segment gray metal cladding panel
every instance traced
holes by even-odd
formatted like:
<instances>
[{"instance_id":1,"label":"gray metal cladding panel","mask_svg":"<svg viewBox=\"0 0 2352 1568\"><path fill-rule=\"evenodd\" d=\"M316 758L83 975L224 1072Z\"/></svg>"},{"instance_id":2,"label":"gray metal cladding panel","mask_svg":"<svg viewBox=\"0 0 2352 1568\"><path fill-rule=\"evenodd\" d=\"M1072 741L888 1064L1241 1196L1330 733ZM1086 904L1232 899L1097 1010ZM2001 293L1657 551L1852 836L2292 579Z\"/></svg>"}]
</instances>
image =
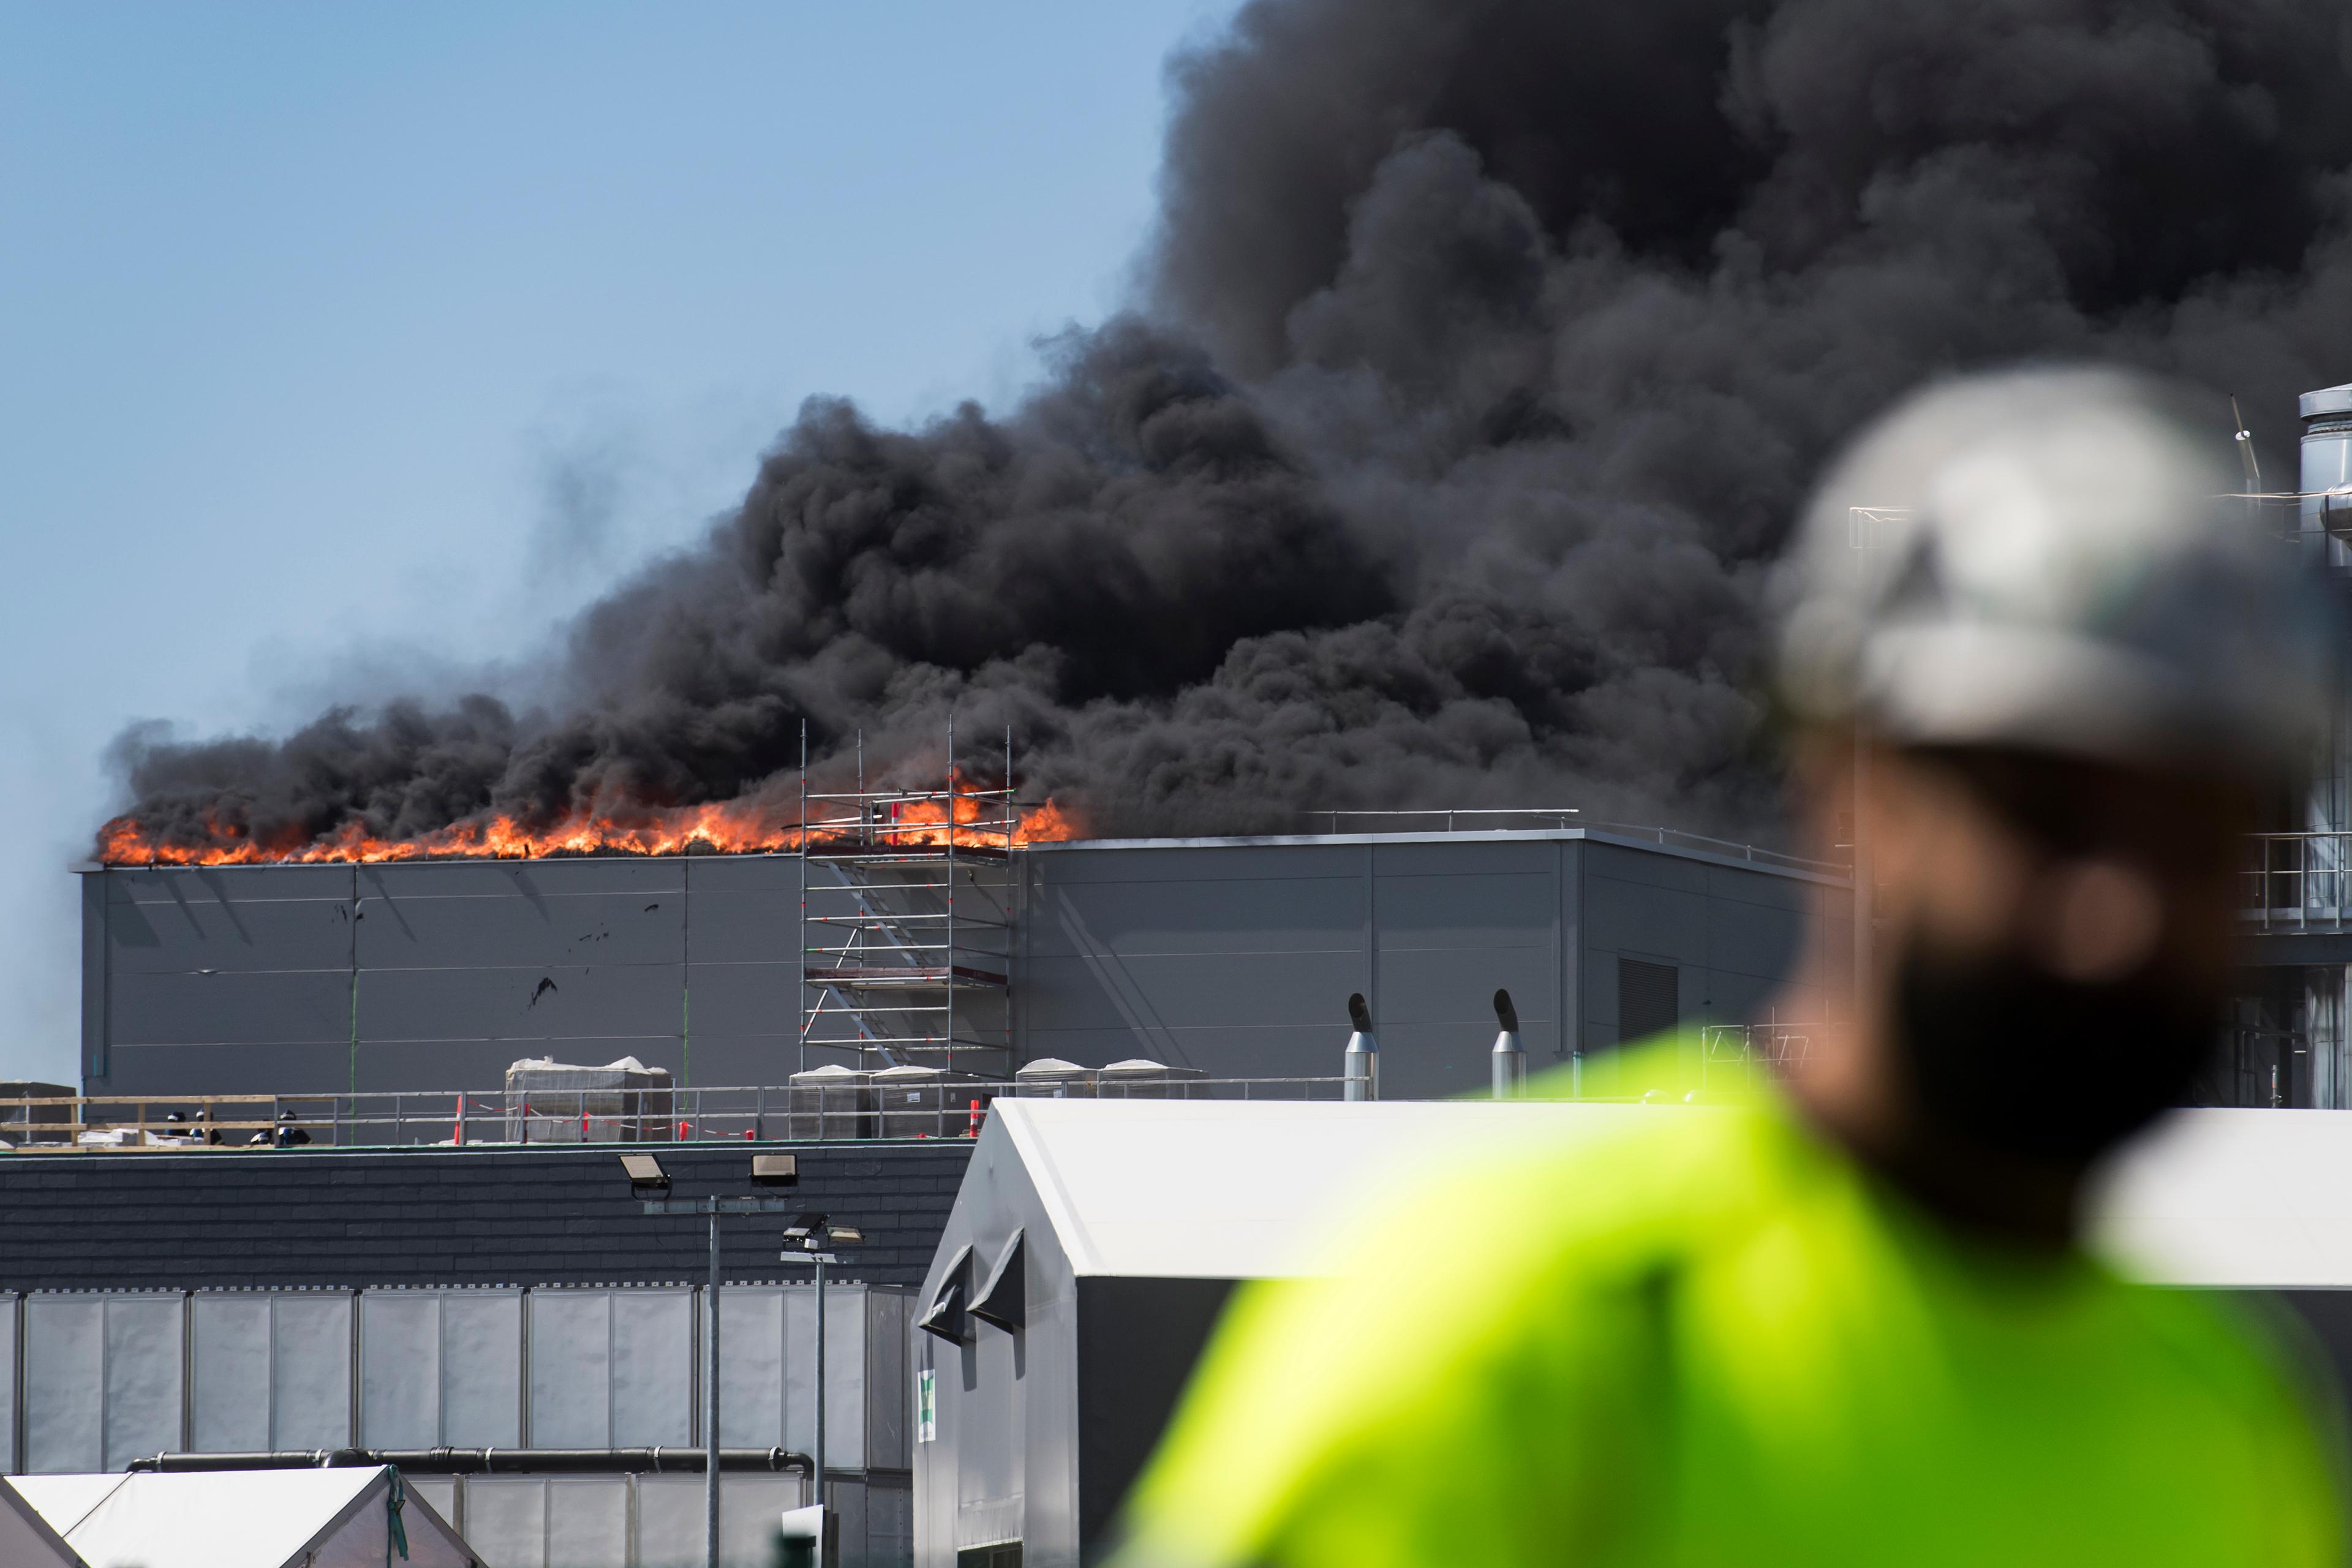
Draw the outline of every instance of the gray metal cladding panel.
<instances>
[{"instance_id":1,"label":"gray metal cladding panel","mask_svg":"<svg viewBox=\"0 0 2352 1568\"><path fill-rule=\"evenodd\" d=\"M107 1092L157 1096L225 1094L309 1094L347 1090L351 1083L351 1047L347 1037L326 1040L270 1045L205 1044L116 1046ZM224 1119L246 1120L250 1118L223 1110Z\"/></svg>"},{"instance_id":2,"label":"gray metal cladding panel","mask_svg":"<svg viewBox=\"0 0 2352 1568\"><path fill-rule=\"evenodd\" d=\"M1032 954L1216 952L1237 951L1321 951L1341 946L1360 947L1367 919L1365 880L1360 874L1350 879L1310 879L1285 881L1237 878L1046 885L1030 908L1024 933Z\"/></svg>"},{"instance_id":3,"label":"gray metal cladding panel","mask_svg":"<svg viewBox=\"0 0 2352 1568\"><path fill-rule=\"evenodd\" d=\"M113 979L110 1015L114 1045L209 1042L290 1043L349 1037L352 1004L349 971L122 974Z\"/></svg>"},{"instance_id":4,"label":"gray metal cladding panel","mask_svg":"<svg viewBox=\"0 0 2352 1568\"><path fill-rule=\"evenodd\" d=\"M454 1111L454 1096L460 1089L478 1092L502 1089L507 1068L520 1057L555 1054L556 1059L579 1063L583 1049L594 1058L592 1066L629 1055L643 1057L635 1041L556 1042L490 1041L362 1042L358 1054L358 1085L362 1092L441 1091L445 1096L445 1117ZM434 1114L432 1103L422 1099L402 1110L412 1114ZM675 1036L667 1042L675 1048Z\"/></svg>"},{"instance_id":5,"label":"gray metal cladding panel","mask_svg":"<svg viewBox=\"0 0 2352 1568\"><path fill-rule=\"evenodd\" d=\"M353 870L347 865L314 865L138 869L119 868L103 872L110 903L173 904L187 901L237 902L293 900L349 900L353 884Z\"/></svg>"},{"instance_id":6,"label":"gray metal cladding panel","mask_svg":"<svg viewBox=\"0 0 2352 1568\"><path fill-rule=\"evenodd\" d=\"M722 1446L773 1447L783 1444L786 1373L785 1310L781 1288L731 1288L721 1291L720 1376L725 1394L721 1407ZM829 1452L828 1465L843 1462Z\"/></svg>"},{"instance_id":7,"label":"gray metal cladding panel","mask_svg":"<svg viewBox=\"0 0 2352 1568\"><path fill-rule=\"evenodd\" d=\"M349 970L352 934L348 900L254 900L226 904L202 900L175 904L116 904L107 910L107 963L117 976L139 973L215 971Z\"/></svg>"},{"instance_id":8,"label":"gray metal cladding panel","mask_svg":"<svg viewBox=\"0 0 2352 1568\"><path fill-rule=\"evenodd\" d=\"M692 1021L696 1033L742 1034L793 1032L796 1029L798 974L791 963L695 963L687 968L687 979L690 991Z\"/></svg>"},{"instance_id":9,"label":"gray metal cladding panel","mask_svg":"<svg viewBox=\"0 0 2352 1568\"><path fill-rule=\"evenodd\" d=\"M191 1298L191 1447L196 1452L258 1452L270 1447L269 1392L271 1300L267 1294L196 1294Z\"/></svg>"},{"instance_id":10,"label":"gray metal cladding panel","mask_svg":"<svg viewBox=\"0 0 2352 1568\"><path fill-rule=\"evenodd\" d=\"M1706 952L1710 967L1720 971L1772 978L1786 974L1793 966L1804 939L1807 919L1802 911L1720 900L1710 900L1706 911Z\"/></svg>"},{"instance_id":11,"label":"gray metal cladding panel","mask_svg":"<svg viewBox=\"0 0 2352 1568\"><path fill-rule=\"evenodd\" d=\"M678 962L684 952L683 900L633 894L601 893L541 897L415 897L362 901L357 947L362 968L421 968L638 964Z\"/></svg>"},{"instance_id":12,"label":"gray metal cladding panel","mask_svg":"<svg viewBox=\"0 0 2352 1568\"><path fill-rule=\"evenodd\" d=\"M109 1298L105 1309L106 1358L104 1394L106 1469L122 1469L135 1458L183 1447L184 1297L171 1296Z\"/></svg>"},{"instance_id":13,"label":"gray metal cladding panel","mask_svg":"<svg viewBox=\"0 0 2352 1568\"><path fill-rule=\"evenodd\" d=\"M520 1291L462 1291L441 1296L441 1443L460 1447L520 1446L521 1438L522 1308Z\"/></svg>"},{"instance_id":14,"label":"gray metal cladding panel","mask_svg":"<svg viewBox=\"0 0 2352 1568\"><path fill-rule=\"evenodd\" d=\"M379 1447L430 1447L440 1443L440 1365L439 1297L432 1292L368 1291L361 1299L361 1444Z\"/></svg>"},{"instance_id":15,"label":"gray metal cladding panel","mask_svg":"<svg viewBox=\"0 0 2352 1568\"><path fill-rule=\"evenodd\" d=\"M610 1419L613 1443L626 1447L693 1444L693 1387L696 1363L695 1291L681 1289L624 1289L612 1293Z\"/></svg>"},{"instance_id":16,"label":"gray metal cladding panel","mask_svg":"<svg viewBox=\"0 0 2352 1568\"><path fill-rule=\"evenodd\" d=\"M1344 1013L1339 1023L1279 1026L1222 1026L1154 1031L1145 1036L1122 1028L1034 1030L1025 1037L1025 1050L1030 1057L1050 1056L1096 1068L1142 1052L1171 1065L1199 1068L1211 1078L1262 1077L1335 1079L1339 1074L1347 1032ZM1281 1096L1291 1091L1269 1085L1268 1093Z\"/></svg>"},{"instance_id":17,"label":"gray metal cladding panel","mask_svg":"<svg viewBox=\"0 0 2352 1568\"><path fill-rule=\"evenodd\" d=\"M1553 953L1548 949L1487 947L1465 952L1382 951L1375 1027L1384 1047L1388 1042L1388 1029L1405 1024L1445 1025L1484 1037L1484 1044L1490 1047L1498 1026L1491 1000L1496 988L1507 988L1525 1024L1548 1022L1554 1013ZM1326 1000L1325 1012L1344 1020L1345 992Z\"/></svg>"},{"instance_id":18,"label":"gray metal cladding panel","mask_svg":"<svg viewBox=\"0 0 2352 1568\"><path fill-rule=\"evenodd\" d=\"M110 1068L108 1060L107 1008L108 952L106 887L104 875L83 875L80 887L81 931L80 1058L85 1078L95 1081L90 1091L103 1092L103 1082Z\"/></svg>"},{"instance_id":19,"label":"gray metal cladding panel","mask_svg":"<svg viewBox=\"0 0 2352 1568\"><path fill-rule=\"evenodd\" d=\"M1653 884L1631 882L1594 874L1585 878L1583 916L1588 949L1598 952L1647 954L1683 963L1704 963L1708 902L1702 894Z\"/></svg>"},{"instance_id":20,"label":"gray metal cladding panel","mask_svg":"<svg viewBox=\"0 0 2352 1568\"><path fill-rule=\"evenodd\" d=\"M612 1433L612 1292L593 1290L533 1291L530 1300L530 1445L544 1447L605 1447L616 1442Z\"/></svg>"},{"instance_id":21,"label":"gray metal cladding panel","mask_svg":"<svg viewBox=\"0 0 2352 1568\"><path fill-rule=\"evenodd\" d=\"M1587 840L1584 847L1587 877L1605 877L1699 893L1706 892L1710 864L1676 856Z\"/></svg>"},{"instance_id":22,"label":"gray metal cladding panel","mask_svg":"<svg viewBox=\"0 0 2352 1568\"><path fill-rule=\"evenodd\" d=\"M351 1444L352 1297L343 1292L277 1294L271 1298L270 1447L278 1449L335 1447Z\"/></svg>"},{"instance_id":23,"label":"gray metal cladding panel","mask_svg":"<svg viewBox=\"0 0 2352 1568\"><path fill-rule=\"evenodd\" d=\"M21 1299L12 1294L0 1293L0 1476L18 1472L15 1413L18 1404L19 1371L17 1353Z\"/></svg>"},{"instance_id":24,"label":"gray metal cladding panel","mask_svg":"<svg viewBox=\"0 0 2352 1568\"><path fill-rule=\"evenodd\" d=\"M1365 849L1361 845L1247 845L1153 848L1049 848L1032 852L1039 886L1096 882L1161 882L1205 879L1254 879L1283 881L1322 878L1363 879Z\"/></svg>"},{"instance_id":25,"label":"gray metal cladding panel","mask_svg":"<svg viewBox=\"0 0 2352 1568\"><path fill-rule=\"evenodd\" d=\"M791 963L798 942L798 893L792 886L777 889L705 890L705 872L698 868L689 904L688 935L691 959L697 963ZM836 897L829 902L843 905L846 900Z\"/></svg>"},{"instance_id":26,"label":"gray metal cladding panel","mask_svg":"<svg viewBox=\"0 0 2352 1568\"><path fill-rule=\"evenodd\" d=\"M798 865L796 858L787 855L708 856L695 855L687 876L690 892L698 903L706 894L782 893L796 897Z\"/></svg>"},{"instance_id":27,"label":"gray metal cladding panel","mask_svg":"<svg viewBox=\"0 0 2352 1568\"><path fill-rule=\"evenodd\" d=\"M1124 1026L1149 1030L1221 1026L1305 1025L1345 1017L1345 998L1365 987L1366 965L1360 952L1139 955L1092 963L1080 957L1033 961L1024 967L1023 1006L1028 1030Z\"/></svg>"},{"instance_id":28,"label":"gray metal cladding panel","mask_svg":"<svg viewBox=\"0 0 2352 1568\"><path fill-rule=\"evenodd\" d=\"M1383 947L1405 944L1465 949L1549 946L1554 938L1556 888L1549 870L1542 874L1381 878L1377 886L1377 923Z\"/></svg>"},{"instance_id":29,"label":"gray metal cladding panel","mask_svg":"<svg viewBox=\"0 0 2352 1568\"><path fill-rule=\"evenodd\" d=\"M1553 840L1471 841L1377 844L1371 847L1375 873L1382 878L1413 876L1453 878L1537 874L1550 875L1555 854Z\"/></svg>"},{"instance_id":30,"label":"gray metal cladding panel","mask_svg":"<svg viewBox=\"0 0 2352 1568\"><path fill-rule=\"evenodd\" d=\"M102 1390L106 1343L104 1303L95 1296L34 1297L24 1300L26 1367L24 1397L25 1468L28 1473L93 1472L105 1469Z\"/></svg>"},{"instance_id":31,"label":"gray metal cladding panel","mask_svg":"<svg viewBox=\"0 0 2352 1568\"><path fill-rule=\"evenodd\" d=\"M799 1067L797 1036L791 1034L745 1035L707 1034L698 1026L691 1039L692 1084L696 1086L779 1086ZM679 1064L656 1064L652 1057L639 1057L647 1066L670 1065L675 1077L684 1079ZM713 1110L740 1109L732 1102L713 1102ZM678 1043L673 1040L665 1047L669 1057L679 1056ZM771 1097L771 1109L780 1113L784 1108L779 1097ZM811 1065L818 1065L826 1058L813 1056ZM771 1131L781 1131L782 1124L779 1119Z\"/></svg>"},{"instance_id":32,"label":"gray metal cladding panel","mask_svg":"<svg viewBox=\"0 0 2352 1568\"><path fill-rule=\"evenodd\" d=\"M499 1039L532 1042L557 1037L641 1037L678 1031L683 1005L683 965L672 963L604 966L488 967L474 969L362 971L358 988L359 1035L362 1040Z\"/></svg>"},{"instance_id":33,"label":"gray metal cladding panel","mask_svg":"<svg viewBox=\"0 0 2352 1568\"><path fill-rule=\"evenodd\" d=\"M1707 867L1705 886L1710 897L1799 913L1805 911L1824 893L1843 898L1843 891L1807 879L1730 868Z\"/></svg>"},{"instance_id":34,"label":"gray metal cladding panel","mask_svg":"<svg viewBox=\"0 0 2352 1568\"><path fill-rule=\"evenodd\" d=\"M519 897L528 900L601 894L671 898L683 892L682 860L673 858L583 858L501 862L418 862L373 865L360 868L359 888L362 898L457 897Z\"/></svg>"}]
</instances>

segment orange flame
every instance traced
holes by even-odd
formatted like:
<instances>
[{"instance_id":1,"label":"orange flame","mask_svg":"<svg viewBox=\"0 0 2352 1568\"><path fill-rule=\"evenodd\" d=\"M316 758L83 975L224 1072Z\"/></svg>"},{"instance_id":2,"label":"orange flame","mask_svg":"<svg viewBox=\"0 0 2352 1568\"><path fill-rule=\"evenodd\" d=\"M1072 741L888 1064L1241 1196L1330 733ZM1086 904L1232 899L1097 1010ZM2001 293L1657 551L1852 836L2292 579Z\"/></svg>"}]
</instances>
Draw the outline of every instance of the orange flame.
<instances>
[{"instance_id":1,"label":"orange flame","mask_svg":"<svg viewBox=\"0 0 2352 1568\"><path fill-rule=\"evenodd\" d=\"M442 858L525 858L576 855L668 855L697 851L736 854L789 852L802 847L803 830L784 808L771 803L736 801L686 807L646 807L573 817L535 827L507 816L459 823L410 838L376 837L354 821L308 841L260 844L240 825L214 821L202 843L169 842L147 831L131 815L110 819L98 832L98 858L106 865L216 866L279 863L363 863ZM946 847L1003 849L1008 842L1005 802L957 795L952 829L945 799L887 800L861 836L877 847ZM1050 799L1040 805L1013 808L1012 846L1059 841L1080 837L1082 825L1073 813ZM816 843L856 841L862 834L854 819L814 821L808 831Z\"/></svg>"}]
</instances>

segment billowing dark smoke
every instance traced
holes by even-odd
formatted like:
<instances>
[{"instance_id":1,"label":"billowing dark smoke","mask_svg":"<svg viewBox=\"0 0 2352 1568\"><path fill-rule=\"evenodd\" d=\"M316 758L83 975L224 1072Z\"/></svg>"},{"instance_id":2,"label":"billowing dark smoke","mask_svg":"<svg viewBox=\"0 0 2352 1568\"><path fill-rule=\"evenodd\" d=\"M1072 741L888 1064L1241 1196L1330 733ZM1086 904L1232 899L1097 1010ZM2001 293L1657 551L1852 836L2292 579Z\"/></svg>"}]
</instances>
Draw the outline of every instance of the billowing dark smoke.
<instances>
[{"instance_id":1,"label":"billowing dark smoke","mask_svg":"<svg viewBox=\"0 0 2352 1568\"><path fill-rule=\"evenodd\" d=\"M121 747L142 825L184 841L233 826L276 843L348 827L402 837L493 811L541 820L636 804L693 804L789 788L803 717L828 758L861 726L873 758L933 769L949 705L979 734L1015 727L1029 795L1055 794L1110 832L1300 827L1304 807L1554 804L1746 830L1769 818L1775 790L1761 715L1760 578L1818 464L1843 432L1924 375L2019 356L2108 354L2195 376L2284 436L2295 391L2352 377L2352 12L2325 0L1254 0L1220 41L1180 58L1148 292L1135 314L1058 342L1046 388L1001 420L971 407L915 433L878 430L841 402L813 401L766 458L742 506L696 549L624 584L572 629L564 689L527 715L483 700L330 716L286 741Z\"/></svg>"}]
</instances>

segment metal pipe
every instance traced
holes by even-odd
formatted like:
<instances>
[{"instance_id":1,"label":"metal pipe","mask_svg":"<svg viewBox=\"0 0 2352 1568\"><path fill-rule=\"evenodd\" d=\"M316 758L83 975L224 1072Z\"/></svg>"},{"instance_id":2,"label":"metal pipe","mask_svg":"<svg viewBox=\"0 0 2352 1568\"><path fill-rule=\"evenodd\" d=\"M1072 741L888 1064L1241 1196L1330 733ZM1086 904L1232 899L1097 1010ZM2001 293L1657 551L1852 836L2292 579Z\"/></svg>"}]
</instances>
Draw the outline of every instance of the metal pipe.
<instances>
[{"instance_id":1,"label":"metal pipe","mask_svg":"<svg viewBox=\"0 0 2352 1568\"><path fill-rule=\"evenodd\" d=\"M1521 1041L1518 1018L1507 990L1498 988L1492 1002L1501 1028L1490 1052L1492 1094L1497 1101L1523 1097L1527 1073L1527 1056Z\"/></svg>"},{"instance_id":2,"label":"metal pipe","mask_svg":"<svg viewBox=\"0 0 2352 1568\"><path fill-rule=\"evenodd\" d=\"M825 1439L825 1326L824 1302L825 1262L822 1253L814 1260L814 1416L811 1468L813 1504L824 1504L823 1468Z\"/></svg>"},{"instance_id":3,"label":"metal pipe","mask_svg":"<svg viewBox=\"0 0 2352 1568\"><path fill-rule=\"evenodd\" d=\"M719 1413L720 1386L719 1369L720 1216L715 1205L709 1215L709 1273L707 1295L707 1354L705 1367L705 1447L722 1455L719 1467L706 1467L706 1568L720 1568L719 1511L720 1508L720 1474L724 1465Z\"/></svg>"},{"instance_id":4,"label":"metal pipe","mask_svg":"<svg viewBox=\"0 0 2352 1568\"><path fill-rule=\"evenodd\" d=\"M415 1449L350 1448L212 1453L165 1452L131 1460L126 1468L134 1472L175 1472L308 1468L350 1468L388 1464L418 1474L558 1473L658 1473L703 1471L704 1449L691 1447L607 1448L439 1447ZM809 1456L782 1448L721 1448L720 1470L810 1473L813 1463Z\"/></svg>"},{"instance_id":5,"label":"metal pipe","mask_svg":"<svg viewBox=\"0 0 2352 1568\"><path fill-rule=\"evenodd\" d=\"M1350 1102L1378 1100L1378 1044L1372 1031L1372 1022L1363 995L1360 993L1349 995L1349 1009L1353 1029L1346 1047L1343 1060L1344 1099Z\"/></svg>"}]
</instances>

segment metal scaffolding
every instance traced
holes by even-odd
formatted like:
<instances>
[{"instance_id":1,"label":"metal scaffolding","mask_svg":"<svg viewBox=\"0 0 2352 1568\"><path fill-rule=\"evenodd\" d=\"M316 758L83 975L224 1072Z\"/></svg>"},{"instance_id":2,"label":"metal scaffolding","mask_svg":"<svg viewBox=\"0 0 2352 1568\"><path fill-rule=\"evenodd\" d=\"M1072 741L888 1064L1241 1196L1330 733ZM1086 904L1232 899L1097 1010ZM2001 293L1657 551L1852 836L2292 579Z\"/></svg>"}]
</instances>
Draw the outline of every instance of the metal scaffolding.
<instances>
[{"instance_id":1,"label":"metal scaffolding","mask_svg":"<svg viewBox=\"0 0 2352 1568\"><path fill-rule=\"evenodd\" d=\"M1003 784L982 788L967 781L959 763L953 715L950 715L946 773L939 788L867 788L860 734L855 791L812 791L808 785L803 737L800 858L800 1065L803 1071L821 1061L867 1068L917 1064L1007 1074L1012 1068L1011 935L1014 916L1013 850L1019 836L1010 731L1004 737Z\"/></svg>"}]
</instances>

